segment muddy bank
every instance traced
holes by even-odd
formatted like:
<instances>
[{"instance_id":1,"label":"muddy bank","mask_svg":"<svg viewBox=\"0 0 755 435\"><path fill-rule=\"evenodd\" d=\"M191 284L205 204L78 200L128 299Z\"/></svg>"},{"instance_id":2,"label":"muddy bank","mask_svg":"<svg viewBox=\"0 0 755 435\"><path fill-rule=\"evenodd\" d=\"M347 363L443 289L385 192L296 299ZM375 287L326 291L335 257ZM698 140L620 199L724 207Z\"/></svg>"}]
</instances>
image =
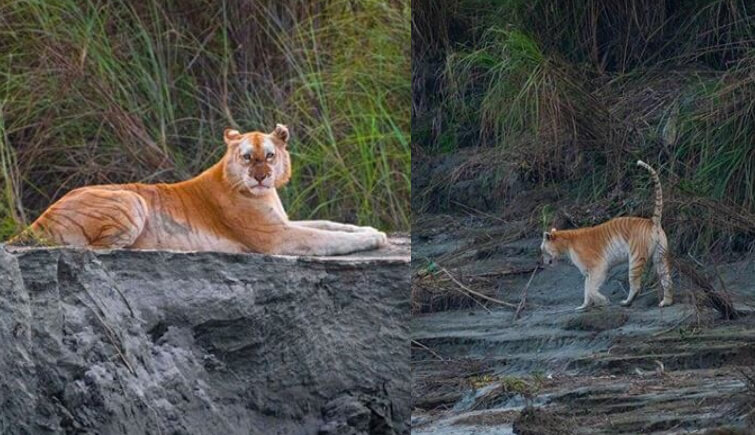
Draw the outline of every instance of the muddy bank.
<instances>
[{"instance_id":1,"label":"muddy bank","mask_svg":"<svg viewBox=\"0 0 755 435\"><path fill-rule=\"evenodd\" d=\"M408 305L409 240L394 238L391 248L348 257L310 258L123 250L95 252L71 249L0 249L0 336L5 350L0 355L0 433L79 433L142 434L146 433L331 434L359 433L404 434L409 432Z\"/></svg>"},{"instance_id":2,"label":"muddy bank","mask_svg":"<svg viewBox=\"0 0 755 435\"><path fill-rule=\"evenodd\" d=\"M618 305L628 291L625 267L617 267L601 291L612 301L610 306L579 313L573 309L582 303L583 280L577 269L566 261L536 273L530 284L524 311L518 320L514 320L514 309L490 303L470 303L467 309L415 314L411 320L413 397L412 433L445 434L541 433L636 433L685 431L724 427L744 428L748 425L745 399L748 385L740 370L748 370L755 360L755 321L750 304L755 296L755 260L748 258L716 266L721 279L716 288L725 287L744 316L735 321L720 321L717 313L699 304L684 278L675 274L677 303L660 311L653 277L645 278L643 292L629 309ZM432 260L453 273L461 283L477 290L487 286L492 296L516 305L537 261L539 236L526 233L527 222L506 223L477 216L443 216L444 225L433 225L431 229L415 228L413 246L415 278Z\"/></svg>"}]
</instances>

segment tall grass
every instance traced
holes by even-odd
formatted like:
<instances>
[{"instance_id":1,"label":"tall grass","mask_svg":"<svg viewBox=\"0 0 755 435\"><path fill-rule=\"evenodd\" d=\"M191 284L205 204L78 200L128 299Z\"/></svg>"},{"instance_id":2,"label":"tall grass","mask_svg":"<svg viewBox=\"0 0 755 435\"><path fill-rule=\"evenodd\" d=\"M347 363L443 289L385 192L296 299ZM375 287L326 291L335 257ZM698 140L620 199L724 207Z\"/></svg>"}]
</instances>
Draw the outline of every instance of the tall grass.
<instances>
[{"instance_id":1,"label":"tall grass","mask_svg":"<svg viewBox=\"0 0 755 435\"><path fill-rule=\"evenodd\" d=\"M519 168L521 178L536 187L554 192L558 207L569 204L587 209L599 202L607 203L603 219L617 215L650 213L649 178L634 166L636 159L644 159L660 170L666 192L666 227L678 252L704 253L755 248L755 81L755 6L743 0L650 1L603 2L591 0L566 0L504 1L452 0L452 14L438 15L433 2L418 0L412 13L422 47L415 47L413 123L415 155L457 152L472 154L494 150ZM550 202L530 211L534 216L553 206ZM571 221L570 225L584 225L592 222ZM442 26L447 32L426 31Z\"/></svg>"},{"instance_id":2,"label":"tall grass","mask_svg":"<svg viewBox=\"0 0 755 435\"><path fill-rule=\"evenodd\" d=\"M222 132L227 126L245 130L269 130L279 121L291 128L294 178L281 194L292 218L329 218L379 226L388 229L407 229L409 224L410 170L409 124L410 82L410 2L324 0L315 2L258 0L228 1L192 0L184 2L75 0L0 0L0 135L3 202L0 206L0 236L5 237L29 222L51 202L76 186L97 183L178 181L196 174L216 161L224 151Z\"/></svg>"}]
</instances>

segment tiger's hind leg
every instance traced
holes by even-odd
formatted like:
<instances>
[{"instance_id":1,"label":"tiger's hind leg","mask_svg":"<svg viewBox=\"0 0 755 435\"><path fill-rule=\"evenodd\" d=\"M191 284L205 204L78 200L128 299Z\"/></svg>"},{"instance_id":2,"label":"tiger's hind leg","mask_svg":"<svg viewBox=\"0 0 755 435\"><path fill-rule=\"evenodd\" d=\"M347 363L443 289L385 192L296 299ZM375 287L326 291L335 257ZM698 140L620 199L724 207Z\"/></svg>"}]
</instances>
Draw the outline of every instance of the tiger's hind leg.
<instances>
[{"instance_id":1,"label":"tiger's hind leg","mask_svg":"<svg viewBox=\"0 0 755 435\"><path fill-rule=\"evenodd\" d=\"M621 306L629 306L633 301L641 289L642 275L647 259L639 255L630 255L629 264L629 280L630 290L626 299L621 302Z\"/></svg>"},{"instance_id":2,"label":"tiger's hind leg","mask_svg":"<svg viewBox=\"0 0 755 435\"><path fill-rule=\"evenodd\" d=\"M120 248L131 246L141 234L147 218L147 204L141 196L131 191L90 188L84 188L72 191L48 208L31 226L32 232L61 245L83 246L97 249Z\"/></svg>"},{"instance_id":3,"label":"tiger's hind leg","mask_svg":"<svg viewBox=\"0 0 755 435\"><path fill-rule=\"evenodd\" d=\"M667 240L665 234L661 230L661 236L657 247L653 255L653 259L658 277L663 291L663 298L658 307L668 306L673 304L673 292L669 256L667 244Z\"/></svg>"}]
</instances>

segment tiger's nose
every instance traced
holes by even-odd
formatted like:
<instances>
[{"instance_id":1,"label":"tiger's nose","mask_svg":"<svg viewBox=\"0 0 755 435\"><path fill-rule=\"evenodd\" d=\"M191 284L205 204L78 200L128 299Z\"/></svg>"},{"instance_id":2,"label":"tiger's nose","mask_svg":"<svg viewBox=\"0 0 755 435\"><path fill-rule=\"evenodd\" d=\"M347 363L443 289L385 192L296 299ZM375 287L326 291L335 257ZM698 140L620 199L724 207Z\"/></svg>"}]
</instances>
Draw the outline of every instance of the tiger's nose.
<instances>
[{"instance_id":1,"label":"tiger's nose","mask_svg":"<svg viewBox=\"0 0 755 435\"><path fill-rule=\"evenodd\" d=\"M255 174L254 177L255 181L256 179L258 183L261 183L266 177L267 179L267 174Z\"/></svg>"}]
</instances>

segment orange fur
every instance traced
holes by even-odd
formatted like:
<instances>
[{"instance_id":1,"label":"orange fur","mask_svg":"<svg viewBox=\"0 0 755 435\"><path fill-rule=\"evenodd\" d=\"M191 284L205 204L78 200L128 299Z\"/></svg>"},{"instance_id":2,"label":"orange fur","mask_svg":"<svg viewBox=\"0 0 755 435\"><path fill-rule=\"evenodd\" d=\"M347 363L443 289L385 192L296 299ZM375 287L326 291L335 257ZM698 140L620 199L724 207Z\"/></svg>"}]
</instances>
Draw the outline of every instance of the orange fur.
<instances>
[{"instance_id":1,"label":"orange fur","mask_svg":"<svg viewBox=\"0 0 755 435\"><path fill-rule=\"evenodd\" d=\"M639 254L651 250L652 230L652 223L649 219L636 217L619 217L596 226L571 230L566 230L551 232L550 234L554 250L560 254L566 254L572 249L586 269L592 270L601 265L605 260L603 253L606 247L613 240L619 239L625 241L629 246L629 252Z\"/></svg>"},{"instance_id":2,"label":"orange fur","mask_svg":"<svg viewBox=\"0 0 755 435\"><path fill-rule=\"evenodd\" d=\"M549 232L544 233L541 249L545 263L550 264L560 257L567 255L580 270L585 277L584 304L577 309L583 309L593 303L604 304L609 302L598 290L604 281L609 270L618 263L629 261L629 271L630 293L622 305L629 305L640 290L642 272L646 263L652 258L656 266L664 292L664 297L659 306L669 305L673 302L666 235L660 225L662 205L662 197L660 181L654 170L643 162L638 161L638 165L647 168L655 182L656 200L653 219L634 217L620 217L593 227L559 231L554 228Z\"/></svg>"},{"instance_id":3,"label":"orange fur","mask_svg":"<svg viewBox=\"0 0 755 435\"><path fill-rule=\"evenodd\" d=\"M193 179L173 184L130 184L89 186L73 190L51 206L29 227L30 232L59 244L103 248L157 249L238 252L303 255L334 255L376 248L386 243L386 235L374 229L327 221L289 221L275 190L288 182L291 175L290 157L287 149L288 129L280 123L272 133L253 132L242 134L235 130L226 130L224 134L227 150L223 159Z\"/></svg>"}]
</instances>

